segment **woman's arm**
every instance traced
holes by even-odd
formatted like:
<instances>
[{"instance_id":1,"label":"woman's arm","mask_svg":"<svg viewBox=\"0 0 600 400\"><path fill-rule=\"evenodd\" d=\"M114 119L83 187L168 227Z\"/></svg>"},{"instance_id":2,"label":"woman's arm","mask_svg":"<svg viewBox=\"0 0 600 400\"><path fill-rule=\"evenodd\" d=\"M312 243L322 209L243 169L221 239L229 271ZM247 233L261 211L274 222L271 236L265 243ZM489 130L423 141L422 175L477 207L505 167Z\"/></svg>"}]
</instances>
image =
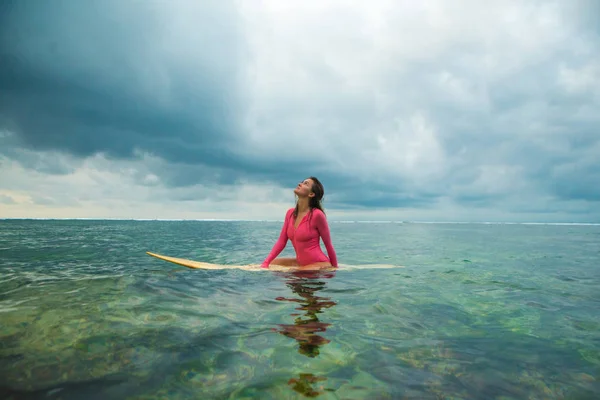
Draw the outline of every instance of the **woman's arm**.
<instances>
[{"instance_id":1,"label":"woman's arm","mask_svg":"<svg viewBox=\"0 0 600 400\"><path fill-rule=\"evenodd\" d=\"M338 267L337 256L331 240L330 230L328 224L325 214L319 210L315 210L315 219L316 227L322 239L325 246L332 266Z\"/></svg>"},{"instance_id":2,"label":"woman's arm","mask_svg":"<svg viewBox=\"0 0 600 400\"><path fill-rule=\"evenodd\" d=\"M292 213L294 209L292 208L287 211L279 237L268 256L266 258L260 266L266 269L272 261L282 252L286 245L288 240L287 232L289 220Z\"/></svg>"}]
</instances>

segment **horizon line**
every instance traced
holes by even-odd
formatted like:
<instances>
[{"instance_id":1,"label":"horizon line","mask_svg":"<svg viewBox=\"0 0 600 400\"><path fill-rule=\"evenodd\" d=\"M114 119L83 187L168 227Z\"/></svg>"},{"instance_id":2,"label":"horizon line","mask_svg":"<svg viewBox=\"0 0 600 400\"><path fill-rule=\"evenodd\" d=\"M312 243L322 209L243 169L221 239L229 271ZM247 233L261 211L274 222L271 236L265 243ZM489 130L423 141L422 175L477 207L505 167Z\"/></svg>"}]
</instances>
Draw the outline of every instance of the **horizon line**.
<instances>
[{"instance_id":1,"label":"horizon line","mask_svg":"<svg viewBox=\"0 0 600 400\"><path fill-rule=\"evenodd\" d=\"M26 220L49 221L56 220L65 221L76 220L99 221L130 221L149 222L153 221L162 222L281 222L281 219L239 219L207 218L199 219L183 218L175 219L165 218L97 218L91 217L71 218L49 217L40 217L36 218L30 217L4 217L0 219L1 221L17 220ZM599 226L600 222L545 222L525 221L521 222L515 221L455 221L403 220L329 220L329 223L385 223L408 224L486 224L490 225L494 224L519 225L582 225Z\"/></svg>"}]
</instances>

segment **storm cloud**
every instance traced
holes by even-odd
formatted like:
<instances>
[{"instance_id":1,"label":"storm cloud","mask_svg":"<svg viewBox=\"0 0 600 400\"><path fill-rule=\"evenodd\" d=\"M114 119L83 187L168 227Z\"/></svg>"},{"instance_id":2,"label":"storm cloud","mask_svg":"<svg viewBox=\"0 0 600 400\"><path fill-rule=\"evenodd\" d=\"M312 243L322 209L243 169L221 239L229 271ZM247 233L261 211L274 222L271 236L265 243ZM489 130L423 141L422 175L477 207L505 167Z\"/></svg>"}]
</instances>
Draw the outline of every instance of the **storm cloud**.
<instances>
[{"instance_id":1,"label":"storm cloud","mask_svg":"<svg viewBox=\"0 0 600 400\"><path fill-rule=\"evenodd\" d=\"M272 1L245 3L176 1L172 2L64 1L49 2L5 1L0 19L0 196L3 215L22 216L35 206L35 216L51 213L114 216L106 205L113 201L122 216L144 217L144 210L153 217L177 207L179 217L208 216L217 209L220 216L277 218L293 198L290 191L300 179L316 174L326 186L326 205L334 218L533 220L600 222L600 30L600 7L593 1L558 2L476 1L404 3L385 1L351 4L341 1L291 3ZM41 192L40 179L53 183Z\"/></svg>"}]
</instances>

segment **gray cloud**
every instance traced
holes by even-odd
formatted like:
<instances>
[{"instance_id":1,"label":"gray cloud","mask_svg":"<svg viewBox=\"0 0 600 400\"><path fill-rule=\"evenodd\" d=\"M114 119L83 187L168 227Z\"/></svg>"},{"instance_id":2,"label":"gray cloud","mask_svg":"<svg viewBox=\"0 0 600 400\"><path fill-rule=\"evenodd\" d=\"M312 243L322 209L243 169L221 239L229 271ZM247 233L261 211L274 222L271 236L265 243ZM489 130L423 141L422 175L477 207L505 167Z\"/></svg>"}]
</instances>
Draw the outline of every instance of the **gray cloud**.
<instances>
[{"instance_id":1,"label":"gray cloud","mask_svg":"<svg viewBox=\"0 0 600 400\"><path fill-rule=\"evenodd\" d=\"M0 71L0 108L7 127L17 133L21 146L38 150L61 150L83 157L102 152L112 157L131 158L137 149L153 153L172 161L226 166L232 161L229 147L238 133L234 124L239 115L238 84L235 78L242 38L236 28L236 13L223 5L212 6L186 19L184 14L176 12L184 3L174 3L175 10L166 9L158 3L147 3L135 6L113 1L87 3L60 2L36 4L16 2L10 4L2 25L2 57L6 61Z\"/></svg>"},{"instance_id":2,"label":"gray cloud","mask_svg":"<svg viewBox=\"0 0 600 400\"><path fill-rule=\"evenodd\" d=\"M439 1L403 6L378 1L353 8L331 2L310 13L299 6L284 7L274 2L238 9L217 2L209 6L191 2L129 4L115 1L65 2L44 3L9 2L0 24L2 66L0 70L0 127L14 134L0 137L0 153L37 172L68 175L81 166L80 161L99 153L116 162L138 160L138 171L127 178L147 187L193 188L196 184L235 185L244 182L270 183L290 187L308 175L317 175L325 184L328 207L343 210L414 208L429 210L449 201L463 207L527 213L563 209L598 219L597 161L600 157L600 29L598 2L580 1L571 3L463 2L460 7ZM206 195L186 190L172 192L173 199L192 200ZM56 151L73 155L68 162L49 155ZM146 155L160 157L166 163L149 163Z\"/></svg>"},{"instance_id":3,"label":"gray cloud","mask_svg":"<svg viewBox=\"0 0 600 400\"><path fill-rule=\"evenodd\" d=\"M0 195L0 203L5 204L14 204L16 203L14 199L10 196L6 195Z\"/></svg>"}]
</instances>

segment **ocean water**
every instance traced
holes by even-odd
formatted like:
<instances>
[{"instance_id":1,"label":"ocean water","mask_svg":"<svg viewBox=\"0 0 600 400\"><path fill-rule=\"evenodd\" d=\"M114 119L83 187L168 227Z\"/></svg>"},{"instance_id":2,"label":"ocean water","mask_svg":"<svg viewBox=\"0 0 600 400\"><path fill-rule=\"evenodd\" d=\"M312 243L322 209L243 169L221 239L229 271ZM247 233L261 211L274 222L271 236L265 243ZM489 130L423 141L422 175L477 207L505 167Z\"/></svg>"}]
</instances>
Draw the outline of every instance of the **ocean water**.
<instances>
[{"instance_id":1,"label":"ocean water","mask_svg":"<svg viewBox=\"0 0 600 400\"><path fill-rule=\"evenodd\" d=\"M233 270L207 271L188 269L146 256L145 251L224 264L260 263L270 249L281 227L279 222L173 221L1 220L0 225L0 399L304 399L599 399L600 391L600 226L463 224L331 223L333 239L341 264L395 264L402 268L341 270L328 274L303 274ZM282 255L292 255L290 243Z\"/></svg>"}]
</instances>

